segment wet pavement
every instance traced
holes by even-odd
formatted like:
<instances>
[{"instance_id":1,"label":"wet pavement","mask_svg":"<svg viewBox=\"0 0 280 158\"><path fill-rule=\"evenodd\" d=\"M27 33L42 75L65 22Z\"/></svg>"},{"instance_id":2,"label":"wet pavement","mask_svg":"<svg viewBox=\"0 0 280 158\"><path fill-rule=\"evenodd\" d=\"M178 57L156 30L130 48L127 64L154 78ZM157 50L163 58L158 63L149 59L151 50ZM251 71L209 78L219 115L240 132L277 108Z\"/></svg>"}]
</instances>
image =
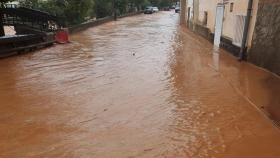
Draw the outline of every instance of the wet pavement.
<instances>
[{"instance_id":1,"label":"wet pavement","mask_svg":"<svg viewBox=\"0 0 280 158\"><path fill-rule=\"evenodd\" d=\"M65 45L58 45L32 53L0 60L0 157L7 158L42 158L46 157L83 158L135 158L139 157L152 158L156 157L177 158L273 158L280 157L280 131L270 119L279 120L279 107L280 78L245 62L240 63L228 53L213 47L211 43L178 25L178 14L171 12L161 12L153 15L142 15L124 18L116 22L110 22L100 26L86 30L71 37L72 43Z\"/></svg>"}]
</instances>

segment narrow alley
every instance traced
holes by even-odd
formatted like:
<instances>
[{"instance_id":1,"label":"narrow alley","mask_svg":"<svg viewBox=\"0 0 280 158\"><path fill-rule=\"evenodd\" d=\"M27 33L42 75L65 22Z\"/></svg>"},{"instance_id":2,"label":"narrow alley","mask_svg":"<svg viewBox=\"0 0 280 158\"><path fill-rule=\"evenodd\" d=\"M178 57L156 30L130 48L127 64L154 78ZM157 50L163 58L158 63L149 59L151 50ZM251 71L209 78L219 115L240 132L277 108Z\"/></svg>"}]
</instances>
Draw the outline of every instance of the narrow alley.
<instances>
[{"instance_id":1,"label":"narrow alley","mask_svg":"<svg viewBox=\"0 0 280 158\"><path fill-rule=\"evenodd\" d=\"M140 157L151 158L159 157L174 158L242 158L275 158L280 157L280 130L276 125L280 118L279 105L280 81L279 77L245 62L238 62L235 57L224 51L214 47L210 42L179 25L179 15L173 12L161 12L150 15L139 15L120 19L115 22L109 22L73 35L69 44L63 45L58 45L28 54L1 59L0 66L0 158L43 158L47 157L74 158L136 158Z\"/></svg>"}]
</instances>

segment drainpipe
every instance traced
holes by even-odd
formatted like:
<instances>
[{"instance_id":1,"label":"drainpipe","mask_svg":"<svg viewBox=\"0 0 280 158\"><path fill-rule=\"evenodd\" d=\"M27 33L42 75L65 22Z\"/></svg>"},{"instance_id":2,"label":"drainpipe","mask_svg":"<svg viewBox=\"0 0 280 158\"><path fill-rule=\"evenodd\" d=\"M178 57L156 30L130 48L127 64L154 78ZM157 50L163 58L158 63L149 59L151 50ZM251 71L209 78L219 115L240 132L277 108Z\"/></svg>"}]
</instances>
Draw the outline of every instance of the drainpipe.
<instances>
[{"instance_id":1,"label":"drainpipe","mask_svg":"<svg viewBox=\"0 0 280 158\"><path fill-rule=\"evenodd\" d=\"M247 40L247 39L249 28L250 21L251 17L253 2L253 0L249 0L248 3L247 15L245 19L245 22L243 35L241 47L239 55L239 61L240 61L244 60L245 56L245 51Z\"/></svg>"},{"instance_id":2,"label":"drainpipe","mask_svg":"<svg viewBox=\"0 0 280 158\"><path fill-rule=\"evenodd\" d=\"M190 19L191 21L190 17L191 11L191 7L186 8L188 9L187 16L187 26L189 29L190 25Z\"/></svg>"}]
</instances>

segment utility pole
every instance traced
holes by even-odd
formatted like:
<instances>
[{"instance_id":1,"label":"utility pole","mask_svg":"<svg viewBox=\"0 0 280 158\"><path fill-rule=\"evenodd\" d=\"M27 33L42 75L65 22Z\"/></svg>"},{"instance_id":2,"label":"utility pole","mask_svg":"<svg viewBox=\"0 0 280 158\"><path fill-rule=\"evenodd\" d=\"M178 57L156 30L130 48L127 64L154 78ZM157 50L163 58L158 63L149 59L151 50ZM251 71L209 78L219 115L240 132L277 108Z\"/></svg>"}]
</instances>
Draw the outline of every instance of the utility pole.
<instances>
[{"instance_id":1,"label":"utility pole","mask_svg":"<svg viewBox=\"0 0 280 158\"><path fill-rule=\"evenodd\" d=\"M199 0L193 0L193 30L197 29L196 28L197 23L198 25L199 11Z\"/></svg>"},{"instance_id":2,"label":"utility pole","mask_svg":"<svg viewBox=\"0 0 280 158\"><path fill-rule=\"evenodd\" d=\"M117 19L116 6L116 0L113 0L113 15L115 22Z\"/></svg>"},{"instance_id":3,"label":"utility pole","mask_svg":"<svg viewBox=\"0 0 280 158\"><path fill-rule=\"evenodd\" d=\"M239 55L239 61L241 61L245 59L246 51L245 53L246 49L245 51L246 47L247 39L249 28L250 22L252 11L253 4L253 0L249 0L248 2L247 15L245 19L245 22L243 36L241 46L240 52Z\"/></svg>"},{"instance_id":4,"label":"utility pole","mask_svg":"<svg viewBox=\"0 0 280 158\"><path fill-rule=\"evenodd\" d=\"M180 3L180 24L182 25L186 24L186 0L181 0Z\"/></svg>"}]
</instances>

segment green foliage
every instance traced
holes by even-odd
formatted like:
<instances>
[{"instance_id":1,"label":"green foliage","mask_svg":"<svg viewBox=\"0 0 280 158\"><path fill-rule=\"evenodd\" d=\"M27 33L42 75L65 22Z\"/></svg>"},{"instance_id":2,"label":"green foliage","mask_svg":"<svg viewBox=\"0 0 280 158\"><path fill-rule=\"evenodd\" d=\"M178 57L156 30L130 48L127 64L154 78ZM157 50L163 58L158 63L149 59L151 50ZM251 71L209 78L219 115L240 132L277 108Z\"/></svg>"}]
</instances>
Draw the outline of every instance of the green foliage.
<instances>
[{"instance_id":1,"label":"green foliage","mask_svg":"<svg viewBox=\"0 0 280 158\"><path fill-rule=\"evenodd\" d=\"M23 0L25 1L20 1L20 5L22 6L31 7L29 8L34 8L38 9L39 5L39 0Z\"/></svg>"},{"instance_id":2,"label":"green foliage","mask_svg":"<svg viewBox=\"0 0 280 158\"><path fill-rule=\"evenodd\" d=\"M71 24L77 24L85 21L91 14L91 12L93 8L94 2L91 0L68 0L65 2L67 2L65 6L64 13L65 16L68 23L69 22Z\"/></svg>"},{"instance_id":3,"label":"green foliage","mask_svg":"<svg viewBox=\"0 0 280 158\"><path fill-rule=\"evenodd\" d=\"M13 0L0 0L0 3L4 3L11 2Z\"/></svg>"},{"instance_id":4,"label":"green foliage","mask_svg":"<svg viewBox=\"0 0 280 158\"><path fill-rule=\"evenodd\" d=\"M94 7L94 0L50 0L46 1L34 0L24 0L26 1L21 1L20 4L22 6L26 6L48 12L53 15L55 15L59 17L64 19L66 25L73 25L81 23L85 21L85 20L93 15Z\"/></svg>"},{"instance_id":5,"label":"green foliage","mask_svg":"<svg viewBox=\"0 0 280 158\"><path fill-rule=\"evenodd\" d=\"M114 0L43 0L45 1L39 0L21 0L20 5L29 7L40 10L45 11L62 18L65 20L66 25L73 25L81 23L92 17L101 18L108 16L112 16L114 9ZM163 7L169 6L176 0L115 0L116 11L118 15L137 10L143 9L145 6L152 5L156 6L160 8ZM5 3L13 0L0 0L0 2Z\"/></svg>"},{"instance_id":6,"label":"green foliage","mask_svg":"<svg viewBox=\"0 0 280 158\"><path fill-rule=\"evenodd\" d=\"M150 0L150 1L152 5L160 7L160 8L165 7L171 6L175 1L176 3L176 0Z\"/></svg>"},{"instance_id":7,"label":"green foliage","mask_svg":"<svg viewBox=\"0 0 280 158\"><path fill-rule=\"evenodd\" d=\"M161 0L159 4L160 7L167 7L171 6L173 2L169 0Z\"/></svg>"},{"instance_id":8,"label":"green foliage","mask_svg":"<svg viewBox=\"0 0 280 158\"><path fill-rule=\"evenodd\" d=\"M113 13L113 0L94 0L95 2L95 8L96 18L102 18L107 16L111 16Z\"/></svg>"},{"instance_id":9,"label":"green foliage","mask_svg":"<svg viewBox=\"0 0 280 158\"><path fill-rule=\"evenodd\" d=\"M117 5L116 6L118 9L119 14L121 15L127 12L128 12L127 9L128 4L128 0L118 0L116 1Z\"/></svg>"}]
</instances>

